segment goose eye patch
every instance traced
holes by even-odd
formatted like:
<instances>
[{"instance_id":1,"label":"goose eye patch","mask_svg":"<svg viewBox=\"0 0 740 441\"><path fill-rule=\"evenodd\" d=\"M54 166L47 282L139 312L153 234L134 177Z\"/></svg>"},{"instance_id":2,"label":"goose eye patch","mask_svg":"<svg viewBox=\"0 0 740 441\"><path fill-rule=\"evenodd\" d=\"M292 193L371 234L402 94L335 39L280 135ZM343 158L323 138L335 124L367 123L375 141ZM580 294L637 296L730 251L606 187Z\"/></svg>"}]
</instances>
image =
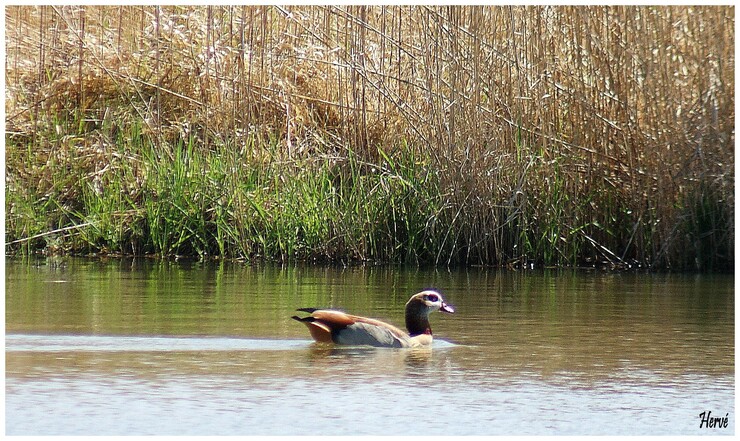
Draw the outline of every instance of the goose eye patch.
<instances>
[{"instance_id":1,"label":"goose eye patch","mask_svg":"<svg viewBox=\"0 0 740 441\"><path fill-rule=\"evenodd\" d=\"M439 297L437 295L433 294L426 296L426 300L433 302L437 302L439 299Z\"/></svg>"}]
</instances>

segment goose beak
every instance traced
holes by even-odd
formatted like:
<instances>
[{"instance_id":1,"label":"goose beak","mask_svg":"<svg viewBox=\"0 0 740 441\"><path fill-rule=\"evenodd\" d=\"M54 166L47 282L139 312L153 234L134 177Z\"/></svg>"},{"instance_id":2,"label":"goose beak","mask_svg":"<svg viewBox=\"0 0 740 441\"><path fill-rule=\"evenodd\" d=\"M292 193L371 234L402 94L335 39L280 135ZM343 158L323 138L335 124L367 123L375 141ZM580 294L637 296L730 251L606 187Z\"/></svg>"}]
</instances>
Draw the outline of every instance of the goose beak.
<instances>
[{"instance_id":1,"label":"goose beak","mask_svg":"<svg viewBox=\"0 0 740 441\"><path fill-rule=\"evenodd\" d=\"M439 310L441 312L450 313L454 313L454 308L451 306L443 302L442 305Z\"/></svg>"}]
</instances>

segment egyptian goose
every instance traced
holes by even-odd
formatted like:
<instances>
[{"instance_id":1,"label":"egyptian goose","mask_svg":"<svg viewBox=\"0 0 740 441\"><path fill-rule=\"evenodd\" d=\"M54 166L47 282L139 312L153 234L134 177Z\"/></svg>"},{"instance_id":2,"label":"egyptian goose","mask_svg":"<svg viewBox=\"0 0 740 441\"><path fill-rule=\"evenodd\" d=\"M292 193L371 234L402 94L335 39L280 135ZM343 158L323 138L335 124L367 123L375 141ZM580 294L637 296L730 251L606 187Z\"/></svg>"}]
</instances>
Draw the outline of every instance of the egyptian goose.
<instances>
[{"instance_id":1,"label":"egyptian goose","mask_svg":"<svg viewBox=\"0 0 740 441\"><path fill-rule=\"evenodd\" d=\"M405 320L408 333L390 324L374 319L347 314L341 311L329 309L303 308L297 310L310 313L308 317L293 316L292 318L305 324L308 328L312 336L317 342L332 343L343 345L366 345L378 347L392 347L396 348L428 346L432 344L432 332L429 322L429 314L434 311L453 313L454 309L445 303L440 293L432 290L426 290L412 296L405 306Z\"/></svg>"}]
</instances>

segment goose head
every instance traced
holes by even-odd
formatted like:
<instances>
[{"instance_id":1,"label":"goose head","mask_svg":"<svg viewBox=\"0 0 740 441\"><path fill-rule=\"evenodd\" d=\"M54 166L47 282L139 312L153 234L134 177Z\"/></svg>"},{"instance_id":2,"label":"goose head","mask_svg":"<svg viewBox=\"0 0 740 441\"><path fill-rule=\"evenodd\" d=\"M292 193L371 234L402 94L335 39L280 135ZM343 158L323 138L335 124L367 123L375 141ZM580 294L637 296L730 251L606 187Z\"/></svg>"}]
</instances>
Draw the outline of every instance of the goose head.
<instances>
[{"instance_id":1,"label":"goose head","mask_svg":"<svg viewBox=\"0 0 740 441\"><path fill-rule=\"evenodd\" d=\"M406 305L405 313L406 325L410 336L425 334L432 334L431 328L429 324L429 314L435 311L450 313L454 313L454 308L446 304L440 293L433 290L425 290L412 296Z\"/></svg>"}]
</instances>

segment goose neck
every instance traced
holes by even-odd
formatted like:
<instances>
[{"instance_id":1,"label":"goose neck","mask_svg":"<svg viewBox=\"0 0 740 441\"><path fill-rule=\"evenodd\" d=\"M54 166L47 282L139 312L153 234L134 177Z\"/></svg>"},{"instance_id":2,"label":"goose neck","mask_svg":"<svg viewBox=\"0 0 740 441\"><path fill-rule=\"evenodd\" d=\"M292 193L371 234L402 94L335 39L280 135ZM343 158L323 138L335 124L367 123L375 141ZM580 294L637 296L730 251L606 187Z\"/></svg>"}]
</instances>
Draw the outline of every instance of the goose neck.
<instances>
[{"instance_id":1,"label":"goose neck","mask_svg":"<svg viewBox=\"0 0 740 441\"><path fill-rule=\"evenodd\" d=\"M432 334L432 333L428 318L428 313L425 307L419 307L418 305L410 304L407 305L405 317L406 325L409 335L413 336L423 334Z\"/></svg>"}]
</instances>

